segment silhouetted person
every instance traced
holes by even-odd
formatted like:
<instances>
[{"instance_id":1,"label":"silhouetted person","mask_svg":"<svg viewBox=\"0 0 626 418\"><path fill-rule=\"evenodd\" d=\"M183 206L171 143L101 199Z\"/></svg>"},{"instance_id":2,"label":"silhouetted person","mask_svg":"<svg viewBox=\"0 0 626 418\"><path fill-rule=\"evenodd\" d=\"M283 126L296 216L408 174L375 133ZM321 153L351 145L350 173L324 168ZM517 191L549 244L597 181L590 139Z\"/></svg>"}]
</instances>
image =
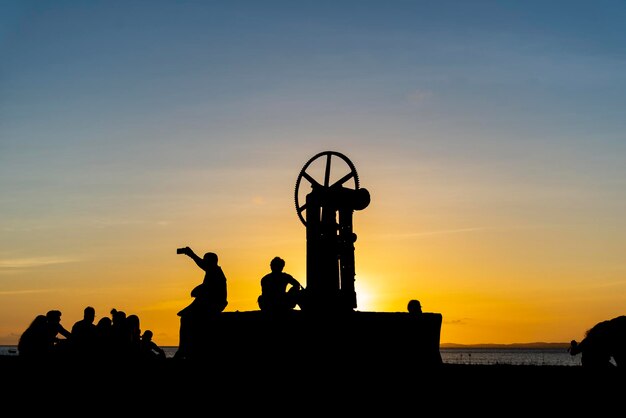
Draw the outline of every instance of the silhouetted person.
<instances>
[{"instance_id":1,"label":"silhouetted person","mask_svg":"<svg viewBox=\"0 0 626 418\"><path fill-rule=\"evenodd\" d=\"M51 310L46 313L48 333L48 342L51 352L56 354L59 353L66 354L67 350L67 344L71 336L71 332L64 328L61 322L62 311L58 310ZM65 338L59 338L60 335Z\"/></svg>"},{"instance_id":2,"label":"silhouetted person","mask_svg":"<svg viewBox=\"0 0 626 418\"><path fill-rule=\"evenodd\" d=\"M290 274L283 272L285 261L279 257L274 257L270 263L271 272L262 277L261 282L261 288L262 292L258 299L259 308L263 311L270 312L283 312L291 310L299 303L301 287L300 283ZM288 285L290 287L287 291Z\"/></svg>"},{"instance_id":3,"label":"silhouetted person","mask_svg":"<svg viewBox=\"0 0 626 418\"><path fill-rule=\"evenodd\" d=\"M96 314L94 307L88 306L84 308L83 318L72 325L70 340L74 354L84 357L92 356L94 353L96 341L96 326L94 323Z\"/></svg>"},{"instance_id":4,"label":"silhouetted person","mask_svg":"<svg viewBox=\"0 0 626 418\"><path fill-rule=\"evenodd\" d=\"M572 340L568 349L568 352L573 356L582 353L581 361L581 365L588 368L605 368L615 366L611 362L611 353L603 346L596 346L589 344L586 339L579 343L575 340Z\"/></svg>"},{"instance_id":5,"label":"silhouetted person","mask_svg":"<svg viewBox=\"0 0 626 418\"><path fill-rule=\"evenodd\" d=\"M112 308L110 312L112 321L111 328L111 355L116 358L120 358L125 357L127 345L127 326L126 324L127 316L126 312Z\"/></svg>"},{"instance_id":6,"label":"silhouetted person","mask_svg":"<svg viewBox=\"0 0 626 418\"><path fill-rule=\"evenodd\" d=\"M420 301L416 299L413 299L408 302L407 307L409 314L417 316L422 314L422 309Z\"/></svg>"},{"instance_id":7,"label":"silhouetted person","mask_svg":"<svg viewBox=\"0 0 626 418\"><path fill-rule=\"evenodd\" d=\"M150 330L145 330L141 336L140 351L140 355L142 359L153 360L161 360L166 358L165 351L160 347L153 341L153 332Z\"/></svg>"},{"instance_id":8,"label":"silhouetted person","mask_svg":"<svg viewBox=\"0 0 626 418\"><path fill-rule=\"evenodd\" d=\"M201 345L206 336L206 323L217 316L227 307L227 280L221 268L218 264L218 255L212 252L208 252L201 258L189 247L178 249L178 253L188 255L205 273L203 282L191 291L191 295L194 299L192 303L177 313L181 318L179 341L179 346L175 358L185 358L192 357L194 348L200 349L193 345Z\"/></svg>"},{"instance_id":9,"label":"silhouetted person","mask_svg":"<svg viewBox=\"0 0 626 418\"><path fill-rule=\"evenodd\" d=\"M581 365L587 368L608 368L616 366L622 368L626 367L626 316L620 316L607 320L599 322L585 332L585 336L582 341L572 340L568 351L573 356L581 353ZM611 358L616 363L611 362Z\"/></svg>"},{"instance_id":10,"label":"silhouetted person","mask_svg":"<svg viewBox=\"0 0 626 418\"><path fill-rule=\"evenodd\" d=\"M98 358L105 359L112 358L114 355L113 331L112 326L112 320L109 316L104 316L96 323L95 354Z\"/></svg>"},{"instance_id":11,"label":"silhouetted person","mask_svg":"<svg viewBox=\"0 0 626 418\"><path fill-rule=\"evenodd\" d=\"M125 331L124 352L125 358L136 359L140 358L141 344L141 337L140 318L135 314L131 314L127 316L125 323L126 330Z\"/></svg>"},{"instance_id":12,"label":"silhouetted person","mask_svg":"<svg viewBox=\"0 0 626 418\"><path fill-rule=\"evenodd\" d=\"M49 334L48 321L46 315L37 315L20 337L18 343L18 355L27 358L35 358L39 359L47 357L50 353L51 347Z\"/></svg>"}]
</instances>

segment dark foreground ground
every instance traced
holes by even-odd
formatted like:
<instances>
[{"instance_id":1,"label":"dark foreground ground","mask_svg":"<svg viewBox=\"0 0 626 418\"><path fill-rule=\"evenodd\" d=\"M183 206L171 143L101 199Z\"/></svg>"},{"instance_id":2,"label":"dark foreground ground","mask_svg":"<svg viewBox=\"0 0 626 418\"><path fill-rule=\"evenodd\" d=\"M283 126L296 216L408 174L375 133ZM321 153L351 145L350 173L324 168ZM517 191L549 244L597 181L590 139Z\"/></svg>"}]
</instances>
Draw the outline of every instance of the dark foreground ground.
<instances>
[{"instance_id":1,"label":"dark foreground ground","mask_svg":"<svg viewBox=\"0 0 626 418\"><path fill-rule=\"evenodd\" d=\"M349 361L329 360L317 361L311 356L306 362L300 357L286 351L264 359L224 358L200 362L169 359L158 362L112 363L68 361L42 362L27 362L17 357L0 357L0 368L3 378L2 400L6 409L12 403L29 412L55 411L65 414L77 409L85 416L124 415L131 414L166 416L229 414L235 416L256 415L305 416L353 416L358 415L394 417L444 415L474 413L490 416L510 416L576 413L591 408L596 415L623 411L626 391L626 373L616 368L602 371L588 370L580 366L470 365L442 364L431 367L419 366L399 359L381 358L354 358Z\"/></svg>"},{"instance_id":2,"label":"dark foreground ground","mask_svg":"<svg viewBox=\"0 0 626 418\"><path fill-rule=\"evenodd\" d=\"M285 416L294 417L402 417L474 415L506 417L537 416L591 413L595 416L623 415L626 390L626 373L616 368L600 371L588 370L580 366L462 365L441 363L439 352L441 314L427 313L418 319L403 313L355 313L339 317L307 316L299 311L281 318L265 316L259 312L235 312L222 315L210 324L210 334L199 340L196 360L130 361L123 362L61 358L45 362L34 362L15 356L0 357L1 390L0 399L5 409L31 416L35 414L106 417L137 415L142 418L227 415L248 418Z\"/></svg>"}]
</instances>

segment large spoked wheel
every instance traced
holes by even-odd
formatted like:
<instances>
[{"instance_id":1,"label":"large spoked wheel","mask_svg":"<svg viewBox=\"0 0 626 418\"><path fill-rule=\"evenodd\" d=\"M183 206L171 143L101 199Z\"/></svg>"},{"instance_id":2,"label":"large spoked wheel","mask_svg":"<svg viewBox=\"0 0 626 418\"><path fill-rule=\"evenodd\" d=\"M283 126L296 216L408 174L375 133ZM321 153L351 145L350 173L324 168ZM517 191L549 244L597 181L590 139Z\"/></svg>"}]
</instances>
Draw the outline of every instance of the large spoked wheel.
<instances>
[{"instance_id":1,"label":"large spoked wheel","mask_svg":"<svg viewBox=\"0 0 626 418\"><path fill-rule=\"evenodd\" d=\"M332 151L325 151L317 154L308 161L301 170L296 181L295 190L295 204L297 214L302 223L306 226L306 221L304 213L306 210L306 195L313 189L319 188L328 189L339 187L351 188L354 190L359 189L359 181L357 173L353 163L344 155L338 152ZM305 183L310 185L310 189L307 190L304 186Z\"/></svg>"}]
</instances>

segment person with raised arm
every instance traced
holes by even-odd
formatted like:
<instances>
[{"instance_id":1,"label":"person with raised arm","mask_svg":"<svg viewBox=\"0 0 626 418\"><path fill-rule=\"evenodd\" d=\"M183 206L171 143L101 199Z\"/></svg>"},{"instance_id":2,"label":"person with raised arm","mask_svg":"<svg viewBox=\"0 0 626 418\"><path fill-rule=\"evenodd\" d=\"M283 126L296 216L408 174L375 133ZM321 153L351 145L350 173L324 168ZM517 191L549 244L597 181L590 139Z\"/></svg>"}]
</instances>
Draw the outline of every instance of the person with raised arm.
<instances>
[{"instance_id":1,"label":"person with raised arm","mask_svg":"<svg viewBox=\"0 0 626 418\"><path fill-rule=\"evenodd\" d=\"M199 342L204 341L207 321L213 319L223 311L228 304L227 297L227 278L218 263L218 255L213 252L208 252L201 258L189 247L178 248L177 253L186 255L194 261L205 273L203 282L191 291L191 295L194 299L191 304L177 313L181 317L179 341L179 345L175 358L186 358L193 357L198 348Z\"/></svg>"}]
</instances>

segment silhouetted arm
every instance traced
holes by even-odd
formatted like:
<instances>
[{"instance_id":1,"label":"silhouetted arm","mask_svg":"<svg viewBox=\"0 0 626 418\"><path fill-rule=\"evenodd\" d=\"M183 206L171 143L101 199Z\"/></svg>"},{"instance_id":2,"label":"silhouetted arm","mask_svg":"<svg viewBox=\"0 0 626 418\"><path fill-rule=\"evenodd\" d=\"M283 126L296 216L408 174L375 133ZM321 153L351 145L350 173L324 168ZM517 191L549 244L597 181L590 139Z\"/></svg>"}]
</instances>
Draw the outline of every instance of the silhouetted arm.
<instances>
[{"instance_id":1,"label":"silhouetted arm","mask_svg":"<svg viewBox=\"0 0 626 418\"><path fill-rule=\"evenodd\" d=\"M65 337L66 338L70 338L71 334L71 332L66 329L59 323L57 327L58 327L57 329L58 333Z\"/></svg>"},{"instance_id":2,"label":"silhouetted arm","mask_svg":"<svg viewBox=\"0 0 626 418\"><path fill-rule=\"evenodd\" d=\"M287 273L288 283L290 284L297 289L301 289L301 285L298 280L297 280L292 276L288 274Z\"/></svg>"},{"instance_id":3,"label":"silhouetted arm","mask_svg":"<svg viewBox=\"0 0 626 418\"><path fill-rule=\"evenodd\" d=\"M164 350L154 342L152 340L150 343L150 348L154 353L160 357L166 358L165 357L166 355Z\"/></svg>"},{"instance_id":4,"label":"silhouetted arm","mask_svg":"<svg viewBox=\"0 0 626 418\"><path fill-rule=\"evenodd\" d=\"M186 247L187 250L186 255L188 255L201 269L205 270L203 259L198 256L190 247Z\"/></svg>"}]
</instances>

